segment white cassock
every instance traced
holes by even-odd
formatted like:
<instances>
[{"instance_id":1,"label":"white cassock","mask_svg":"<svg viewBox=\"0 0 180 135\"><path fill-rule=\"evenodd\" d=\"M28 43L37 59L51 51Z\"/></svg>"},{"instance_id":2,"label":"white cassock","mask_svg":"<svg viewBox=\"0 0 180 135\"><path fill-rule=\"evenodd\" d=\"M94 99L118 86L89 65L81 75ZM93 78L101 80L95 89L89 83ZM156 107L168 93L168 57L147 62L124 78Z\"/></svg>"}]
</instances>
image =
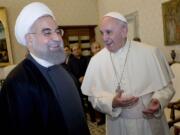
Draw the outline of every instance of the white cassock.
<instances>
[{"instance_id":1,"label":"white cassock","mask_svg":"<svg viewBox=\"0 0 180 135\"><path fill-rule=\"evenodd\" d=\"M146 45L142 43L131 41L127 41L126 45L115 53L111 53L105 48L91 58L91 60L89 64L81 87L83 94L88 95L89 100L92 104L94 108L106 114L106 135L169 135L169 129L163 111L171 99L175 92L172 86L171 81L174 76L165 58L162 54L158 48ZM131 95L138 96L139 100L137 104L130 108L112 108L112 101L116 93L115 91L117 87L118 79L122 78L120 82L122 88L125 92L126 95ZM159 100L161 108L155 115L154 119L148 119L143 116L142 110L147 107L153 97ZM114 70L112 62L113 63L115 68ZM127 61L125 60L127 55ZM124 71L122 70L124 65ZM114 71L117 70L117 73Z\"/></svg>"}]
</instances>

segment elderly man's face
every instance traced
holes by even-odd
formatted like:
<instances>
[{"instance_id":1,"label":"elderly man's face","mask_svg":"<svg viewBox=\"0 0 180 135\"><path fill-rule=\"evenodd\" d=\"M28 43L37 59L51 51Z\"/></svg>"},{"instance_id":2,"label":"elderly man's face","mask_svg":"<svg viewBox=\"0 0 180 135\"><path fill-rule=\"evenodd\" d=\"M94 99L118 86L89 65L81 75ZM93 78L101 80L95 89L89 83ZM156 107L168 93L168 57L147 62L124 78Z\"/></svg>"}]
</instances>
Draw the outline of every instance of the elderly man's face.
<instances>
[{"instance_id":1,"label":"elderly man's face","mask_svg":"<svg viewBox=\"0 0 180 135\"><path fill-rule=\"evenodd\" d=\"M104 43L106 48L111 52L115 52L119 50L120 48L124 46L126 40L127 34L127 27L126 27L118 20L111 17L104 17L102 21L101 20L100 29Z\"/></svg>"},{"instance_id":2,"label":"elderly man's face","mask_svg":"<svg viewBox=\"0 0 180 135\"><path fill-rule=\"evenodd\" d=\"M69 47L64 47L64 51L66 56L69 56L71 53L71 51Z\"/></svg>"},{"instance_id":3,"label":"elderly man's face","mask_svg":"<svg viewBox=\"0 0 180 135\"><path fill-rule=\"evenodd\" d=\"M76 58L77 56L77 58L81 56L81 49L79 45L74 45L72 48L72 53Z\"/></svg>"},{"instance_id":4,"label":"elderly man's face","mask_svg":"<svg viewBox=\"0 0 180 135\"><path fill-rule=\"evenodd\" d=\"M101 50L101 45L97 43L93 43L91 46L91 50L93 54L94 55Z\"/></svg>"},{"instance_id":5,"label":"elderly man's face","mask_svg":"<svg viewBox=\"0 0 180 135\"><path fill-rule=\"evenodd\" d=\"M48 16L44 16L44 17L39 18L33 25L30 33L28 34L29 38L27 38L28 40L28 47L31 53L32 53L38 57L47 61L53 64L59 64L63 62L64 62L65 57L63 45L63 39L62 41L61 33L59 32L57 24L55 22L52 17Z\"/></svg>"}]
</instances>

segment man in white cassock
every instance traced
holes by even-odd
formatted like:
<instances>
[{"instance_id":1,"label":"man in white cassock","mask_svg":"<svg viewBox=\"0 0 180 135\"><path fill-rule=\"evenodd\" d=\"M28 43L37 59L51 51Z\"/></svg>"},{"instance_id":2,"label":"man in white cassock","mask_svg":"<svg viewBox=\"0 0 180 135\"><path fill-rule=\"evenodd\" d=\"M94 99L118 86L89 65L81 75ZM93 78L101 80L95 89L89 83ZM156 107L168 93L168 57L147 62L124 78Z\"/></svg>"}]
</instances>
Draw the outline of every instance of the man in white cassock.
<instances>
[{"instance_id":1,"label":"man in white cassock","mask_svg":"<svg viewBox=\"0 0 180 135\"><path fill-rule=\"evenodd\" d=\"M128 27L127 21L124 16L116 12L110 12L103 16L100 25L100 29L105 47L96 55L92 58L89 64L81 87L83 94L87 95L94 108L106 114L106 135L169 135L169 128L163 111L173 96L175 92L172 85L172 79L174 76L164 56L159 49L136 41L131 41L127 39Z\"/></svg>"}]
</instances>

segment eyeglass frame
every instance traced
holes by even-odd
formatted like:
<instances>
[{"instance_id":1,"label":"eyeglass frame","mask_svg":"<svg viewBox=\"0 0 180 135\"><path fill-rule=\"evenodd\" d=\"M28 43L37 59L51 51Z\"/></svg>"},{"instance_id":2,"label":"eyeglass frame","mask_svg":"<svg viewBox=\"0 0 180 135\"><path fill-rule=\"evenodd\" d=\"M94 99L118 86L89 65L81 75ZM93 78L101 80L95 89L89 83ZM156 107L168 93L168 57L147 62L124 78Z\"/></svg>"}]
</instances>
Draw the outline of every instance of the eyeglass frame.
<instances>
[{"instance_id":1,"label":"eyeglass frame","mask_svg":"<svg viewBox=\"0 0 180 135\"><path fill-rule=\"evenodd\" d=\"M61 38L64 34L64 30L59 28L58 28L54 30L53 30L49 28L45 28L43 29L42 29L40 33L36 32L30 32L27 34L41 34L45 37L50 37L53 33L57 33L56 34L61 36ZM58 33L58 31L59 31L59 32Z\"/></svg>"}]
</instances>

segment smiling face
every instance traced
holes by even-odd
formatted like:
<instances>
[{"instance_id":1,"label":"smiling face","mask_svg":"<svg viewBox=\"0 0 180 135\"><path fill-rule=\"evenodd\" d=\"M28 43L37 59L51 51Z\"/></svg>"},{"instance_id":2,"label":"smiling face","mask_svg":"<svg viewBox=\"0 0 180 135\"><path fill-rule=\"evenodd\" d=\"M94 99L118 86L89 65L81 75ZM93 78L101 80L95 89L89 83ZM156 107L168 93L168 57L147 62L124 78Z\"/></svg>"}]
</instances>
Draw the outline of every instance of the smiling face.
<instances>
[{"instance_id":1,"label":"smiling face","mask_svg":"<svg viewBox=\"0 0 180 135\"><path fill-rule=\"evenodd\" d=\"M49 62L53 64L59 64L63 62L64 62L65 57L63 45L62 34L58 29L58 27L57 25L51 16L44 16L40 18L39 18L33 25L30 31L26 36L27 44L28 44L27 46L30 52L36 56Z\"/></svg>"},{"instance_id":2,"label":"smiling face","mask_svg":"<svg viewBox=\"0 0 180 135\"><path fill-rule=\"evenodd\" d=\"M104 42L105 47L111 52L115 52L119 50L120 48L124 46L127 38L127 32L128 32L127 28L127 24L121 21L111 17L106 16L106 17L103 18L100 25L100 31L102 35L102 38Z\"/></svg>"}]
</instances>

